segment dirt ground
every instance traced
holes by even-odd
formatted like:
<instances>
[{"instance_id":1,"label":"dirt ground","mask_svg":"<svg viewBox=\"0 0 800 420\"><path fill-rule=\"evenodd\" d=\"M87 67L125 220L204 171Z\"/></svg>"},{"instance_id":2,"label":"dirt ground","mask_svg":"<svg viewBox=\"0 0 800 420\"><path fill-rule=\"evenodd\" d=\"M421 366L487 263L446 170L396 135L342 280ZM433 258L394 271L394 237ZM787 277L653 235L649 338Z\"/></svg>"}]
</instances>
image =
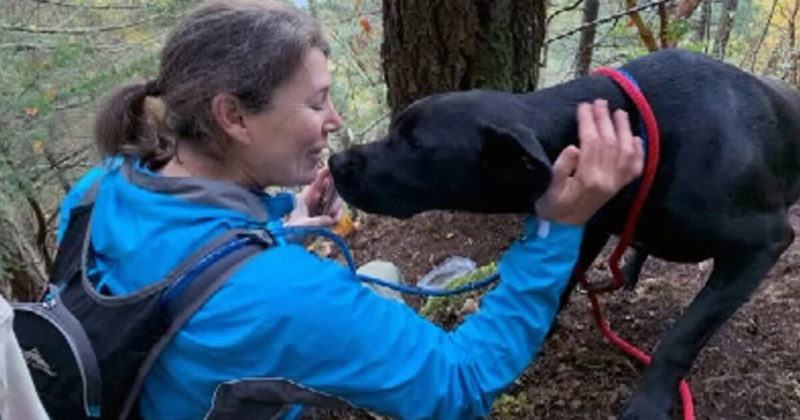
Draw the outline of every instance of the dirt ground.
<instances>
[{"instance_id":1,"label":"dirt ground","mask_svg":"<svg viewBox=\"0 0 800 420\"><path fill-rule=\"evenodd\" d=\"M712 338L696 361L689 377L698 419L800 419L800 251L799 238L785 253L750 301ZM497 404L493 418L548 419L613 419L636 383L642 367L605 342L592 321L586 296L576 292L569 307L559 315L559 326L539 357L509 391L501 404ZM448 256L460 255L472 258L480 265L494 261L519 231L521 219L515 216L486 216L432 212L403 221L368 215L360 217L361 227L349 240L356 258L360 263L376 258L389 260L401 267L411 284ZM701 287L711 268L710 262L692 265L671 264L651 258L646 262L637 290L601 296L605 311L612 325L621 335L647 350L651 350L662 333L674 322ZM374 416L356 412L334 413L309 413L308 418L368 418ZM792 224L800 237L800 206L791 211ZM592 276L609 275L599 261L593 269ZM411 298L408 303L418 308L422 300Z\"/></svg>"}]
</instances>

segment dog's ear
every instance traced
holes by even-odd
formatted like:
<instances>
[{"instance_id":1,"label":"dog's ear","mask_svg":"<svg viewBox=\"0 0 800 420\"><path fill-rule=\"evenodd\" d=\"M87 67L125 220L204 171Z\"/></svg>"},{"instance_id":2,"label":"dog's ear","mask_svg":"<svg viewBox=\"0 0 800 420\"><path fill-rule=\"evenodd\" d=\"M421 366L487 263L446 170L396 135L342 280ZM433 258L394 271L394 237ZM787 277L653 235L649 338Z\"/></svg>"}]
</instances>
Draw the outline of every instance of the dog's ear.
<instances>
[{"instance_id":1,"label":"dog's ear","mask_svg":"<svg viewBox=\"0 0 800 420\"><path fill-rule=\"evenodd\" d=\"M489 176L496 176L503 185L517 185L525 191L530 191L538 194L544 192L549 185L552 177L552 166L544 150L532 130L520 124L506 127L500 127L491 123L481 123L483 137L481 151L481 161Z\"/></svg>"}]
</instances>

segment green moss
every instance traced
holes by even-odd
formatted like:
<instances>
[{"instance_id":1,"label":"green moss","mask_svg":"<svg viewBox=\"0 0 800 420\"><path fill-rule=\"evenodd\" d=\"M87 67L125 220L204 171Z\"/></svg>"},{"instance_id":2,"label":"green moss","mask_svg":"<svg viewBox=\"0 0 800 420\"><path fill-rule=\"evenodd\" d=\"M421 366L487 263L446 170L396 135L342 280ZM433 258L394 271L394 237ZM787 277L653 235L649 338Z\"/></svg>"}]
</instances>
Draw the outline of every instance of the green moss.
<instances>
[{"instance_id":1,"label":"green moss","mask_svg":"<svg viewBox=\"0 0 800 420\"><path fill-rule=\"evenodd\" d=\"M500 395L495 401L493 407L493 417L502 418L516 418L525 417L531 415L530 411L532 406L528 400L526 393L519 393L518 395L514 396L507 394Z\"/></svg>"},{"instance_id":2,"label":"green moss","mask_svg":"<svg viewBox=\"0 0 800 420\"><path fill-rule=\"evenodd\" d=\"M463 305L466 300L471 297L475 297L484 294L487 288L477 290L453 296L445 297L430 297L420 310L421 315L436 322L455 314ZM469 274L451 280L446 287L447 291L455 288L470 284L476 281L482 280L497 271L496 263L491 263L481 267Z\"/></svg>"}]
</instances>

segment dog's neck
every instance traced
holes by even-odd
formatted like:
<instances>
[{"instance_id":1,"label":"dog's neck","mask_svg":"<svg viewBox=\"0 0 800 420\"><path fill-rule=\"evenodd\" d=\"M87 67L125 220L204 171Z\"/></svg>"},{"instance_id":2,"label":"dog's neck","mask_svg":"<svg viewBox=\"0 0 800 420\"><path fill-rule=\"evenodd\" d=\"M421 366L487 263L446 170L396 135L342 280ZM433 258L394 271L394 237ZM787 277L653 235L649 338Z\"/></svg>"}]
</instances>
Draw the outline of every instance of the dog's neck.
<instances>
[{"instance_id":1,"label":"dog's neck","mask_svg":"<svg viewBox=\"0 0 800 420\"><path fill-rule=\"evenodd\" d=\"M559 85L523 95L522 99L529 117L525 119L535 133L539 141L550 159L554 161L560 152L569 145L578 143L576 113L578 104L582 102L591 102L599 98L608 100L610 110L623 109L629 113L633 125L638 119L638 113L634 105L614 82L605 76L585 76Z\"/></svg>"}]
</instances>

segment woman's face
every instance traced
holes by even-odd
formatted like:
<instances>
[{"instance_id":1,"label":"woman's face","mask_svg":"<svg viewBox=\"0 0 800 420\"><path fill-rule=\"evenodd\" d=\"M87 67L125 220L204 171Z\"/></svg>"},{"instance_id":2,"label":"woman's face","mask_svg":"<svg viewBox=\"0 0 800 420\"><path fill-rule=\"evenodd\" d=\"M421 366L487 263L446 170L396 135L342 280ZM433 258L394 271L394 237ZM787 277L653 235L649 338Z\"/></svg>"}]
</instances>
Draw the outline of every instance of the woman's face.
<instances>
[{"instance_id":1,"label":"woman's face","mask_svg":"<svg viewBox=\"0 0 800 420\"><path fill-rule=\"evenodd\" d=\"M294 75L275 90L270 106L261 112L244 116L243 121L248 130L250 141L242 150L239 160L248 176L259 186L277 185L282 186L293 186L307 184L314 180L322 158L323 151L327 146L327 135L342 126L342 121L330 100L329 93L331 78L327 65L327 58L319 48L312 48L306 54Z\"/></svg>"}]
</instances>

